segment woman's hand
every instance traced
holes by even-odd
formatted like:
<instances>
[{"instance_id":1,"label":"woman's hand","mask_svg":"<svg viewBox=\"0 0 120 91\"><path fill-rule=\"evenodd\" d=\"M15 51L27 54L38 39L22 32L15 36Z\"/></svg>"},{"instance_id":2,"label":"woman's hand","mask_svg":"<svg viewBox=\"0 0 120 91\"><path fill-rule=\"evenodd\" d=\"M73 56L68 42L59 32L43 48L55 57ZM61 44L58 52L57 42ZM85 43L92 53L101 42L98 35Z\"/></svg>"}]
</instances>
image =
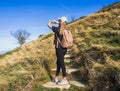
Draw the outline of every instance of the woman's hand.
<instances>
[{"instance_id":1,"label":"woman's hand","mask_svg":"<svg viewBox=\"0 0 120 91\"><path fill-rule=\"evenodd\" d=\"M52 24L59 24L59 22L55 20L50 20L52 21L48 22L48 26L51 30L52 28Z\"/></svg>"},{"instance_id":2,"label":"woman's hand","mask_svg":"<svg viewBox=\"0 0 120 91\"><path fill-rule=\"evenodd\" d=\"M59 24L59 22L55 20L51 20L51 23L55 24Z\"/></svg>"}]
</instances>

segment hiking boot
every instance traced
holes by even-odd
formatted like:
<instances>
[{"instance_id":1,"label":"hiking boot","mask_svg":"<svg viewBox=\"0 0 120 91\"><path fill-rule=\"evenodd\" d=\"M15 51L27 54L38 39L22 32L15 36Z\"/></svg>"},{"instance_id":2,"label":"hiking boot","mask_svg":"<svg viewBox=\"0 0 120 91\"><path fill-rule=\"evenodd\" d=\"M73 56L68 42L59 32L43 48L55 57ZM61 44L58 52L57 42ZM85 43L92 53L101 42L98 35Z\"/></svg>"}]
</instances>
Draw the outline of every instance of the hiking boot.
<instances>
[{"instance_id":1,"label":"hiking boot","mask_svg":"<svg viewBox=\"0 0 120 91\"><path fill-rule=\"evenodd\" d=\"M53 82L58 83L59 79L58 81L58 78L55 77L53 80Z\"/></svg>"},{"instance_id":2,"label":"hiking boot","mask_svg":"<svg viewBox=\"0 0 120 91\"><path fill-rule=\"evenodd\" d=\"M59 80L57 84L60 85L65 85L70 83L66 80L64 79L61 79L60 82Z\"/></svg>"}]
</instances>

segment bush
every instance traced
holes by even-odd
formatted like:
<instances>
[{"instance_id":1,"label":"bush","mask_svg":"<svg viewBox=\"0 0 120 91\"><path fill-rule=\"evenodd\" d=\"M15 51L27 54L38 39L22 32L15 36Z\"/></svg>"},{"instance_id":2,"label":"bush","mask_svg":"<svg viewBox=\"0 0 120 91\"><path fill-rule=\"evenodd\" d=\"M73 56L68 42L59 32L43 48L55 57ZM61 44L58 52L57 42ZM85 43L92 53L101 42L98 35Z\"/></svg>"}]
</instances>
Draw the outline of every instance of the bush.
<instances>
[{"instance_id":1,"label":"bush","mask_svg":"<svg viewBox=\"0 0 120 91\"><path fill-rule=\"evenodd\" d=\"M120 91L120 70L114 67L108 67L102 71L101 74L100 73L96 79L96 81L97 83L95 88L94 91Z\"/></svg>"},{"instance_id":2,"label":"bush","mask_svg":"<svg viewBox=\"0 0 120 91\"><path fill-rule=\"evenodd\" d=\"M86 44L90 44L91 39L89 38L85 38L84 41Z\"/></svg>"},{"instance_id":3,"label":"bush","mask_svg":"<svg viewBox=\"0 0 120 91\"><path fill-rule=\"evenodd\" d=\"M116 54L118 55L111 55L111 58L116 61L119 60L120 60L120 54Z\"/></svg>"},{"instance_id":4,"label":"bush","mask_svg":"<svg viewBox=\"0 0 120 91\"><path fill-rule=\"evenodd\" d=\"M91 34L90 35L95 38L99 38L100 37L100 33L97 33L93 31L89 33Z\"/></svg>"},{"instance_id":5,"label":"bush","mask_svg":"<svg viewBox=\"0 0 120 91\"><path fill-rule=\"evenodd\" d=\"M109 38L113 38L117 36L118 36L120 35L116 32L105 31L101 33L101 37Z\"/></svg>"},{"instance_id":6,"label":"bush","mask_svg":"<svg viewBox=\"0 0 120 91\"><path fill-rule=\"evenodd\" d=\"M109 43L109 44L113 46L119 46L120 44L120 36L116 36L107 42Z\"/></svg>"}]
</instances>

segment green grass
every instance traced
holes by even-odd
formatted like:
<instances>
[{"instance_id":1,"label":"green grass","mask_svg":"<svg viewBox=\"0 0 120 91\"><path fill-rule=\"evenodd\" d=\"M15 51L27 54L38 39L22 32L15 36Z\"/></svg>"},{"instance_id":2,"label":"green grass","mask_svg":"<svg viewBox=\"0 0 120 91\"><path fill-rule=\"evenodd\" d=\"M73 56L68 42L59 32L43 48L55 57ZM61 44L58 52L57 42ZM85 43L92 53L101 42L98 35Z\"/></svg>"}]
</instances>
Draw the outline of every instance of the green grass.
<instances>
[{"instance_id":1,"label":"green grass","mask_svg":"<svg viewBox=\"0 0 120 91\"><path fill-rule=\"evenodd\" d=\"M85 37L86 36L86 32L80 32L79 35L81 37Z\"/></svg>"},{"instance_id":2,"label":"green grass","mask_svg":"<svg viewBox=\"0 0 120 91\"><path fill-rule=\"evenodd\" d=\"M118 55L111 55L111 58L116 61L120 60L120 54L116 54Z\"/></svg>"},{"instance_id":3,"label":"green grass","mask_svg":"<svg viewBox=\"0 0 120 91\"><path fill-rule=\"evenodd\" d=\"M93 31L89 33L91 34L90 35L95 38L99 38L100 36L100 32L98 30L97 32Z\"/></svg>"},{"instance_id":4,"label":"green grass","mask_svg":"<svg viewBox=\"0 0 120 91\"><path fill-rule=\"evenodd\" d=\"M69 66L73 64L73 62L65 62L65 66Z\"/></svg>"},{"instance_id":5,"label":"green grass","mask_svg":"<svg viewBox=\"0 0 120 91\"><path fill-rule=\"evenodd\" d=\"M115 37L109 40L108 43L113 46L116 47L116 46L120 46L120 36L115 36Z\"/></svg>"},{"instance_id":6,"label":"green grass","mask_svg":"<svg viewBox=\"0 0 120 91\"><path fill-rule=\"evenodd\" d=\"M17 51L18 49L17 47L16 49L9 51L4 54L0 54L0 59L4 58L6 55L11 55L12 53Z\"/></svg>"},{"instance_id":7,"label":"green grass","mask_svg":"<svg viewBox=\"0 0 120 91\"><path fill-rule=\"evenodd\" d=\"M112 27L112 29L120 31L120 27Z\"/></svg>"},{"instance_id":8,"label":"green grass","mask_svg":"<svg viewBox=\"0 0 120 91\"><path fill-rule=\"evenodd\" d=\"M17 91L21 89L26 85L27 85L27 84L30 80L31 78L27 76L21 75L17 75L15 80L10 81L8 85L8 91Z\"/></svg>"},{"instance_id":9,"label":"green grass","mask_svg":"<svg viewBox=\"0 0 120 91\"><path fill-rule=\"evenodd\" d=\"M86 38L85 37L84 42L89 45L91 41L91 38Z\"/></svg>"},{"instance_id":10,"label":"green grass","mask_svg":"<svg viewBox=\"0 0 120 91\"><path fill-rule=\"evenodd\" d=\"M48 76L43 76L38 80L42 82L46 82L50 81L50 78Z\"/></svg>"},{"instance_id":11,"label":"green grass","mask_svg":"<svg viewBox=\"0 0 120 91\"><path fill-rule=\"evenodd\" d=\"M0 58L1 60L4 56L5 55L0 54Z\"/></svg>"},{"instance_id":12,"label":"green grass","mask_svg":"<svg viewBox=\"0 0 120 91\"><path fill-rule=\"evenodd\" d=\"M106 38L113 38L120 35L119 34L118 32L105 31L101 31L100 34L101 37Z\"/></svg>"}]
</instances>

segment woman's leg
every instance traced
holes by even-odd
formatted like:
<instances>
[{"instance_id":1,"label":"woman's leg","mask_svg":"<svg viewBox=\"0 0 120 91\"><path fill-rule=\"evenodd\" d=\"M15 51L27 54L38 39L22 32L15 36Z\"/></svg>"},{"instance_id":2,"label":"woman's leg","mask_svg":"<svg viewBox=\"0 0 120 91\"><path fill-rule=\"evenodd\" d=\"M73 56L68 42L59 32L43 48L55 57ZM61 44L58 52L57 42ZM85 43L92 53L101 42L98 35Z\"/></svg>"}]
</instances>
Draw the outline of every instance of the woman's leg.
<instances>
[{"instance_id":1,"label":"woman's leg","mask_svg":"<svg viewBox=\"0 0 120 91\"><path fill-rule=\"evenodd\" d=\"M66 69L64 61L64 57L67 51L67 49L65 48L61 48L62 52L62 60L61 58L62 61L61 66L62 70L63 78L66 79Z\"/></svg>"},{"instance_id":2,"label":"woman's leg","mask_svg":"<svg viewBox=\"0 0 120 91\"><path fill-rule=\"evenodd\" d=\"M64 57L67 51L67 49L66 48L58 47L60 48L56 48L57 61L57 65L56 76L58 76L60 71L60 67L62 69L62 73L63 77L66 77L66 70L64 62Z\"/></svg>"},{"instance_id":3,"label":"woman's leg","mask_svg":"<svg viewBox=\"0 0 120 91\"><path fill-rule=\"evenodd\" d=\"M59 76L60 70L60 64L58 60L57 60L56 64L57 66L56 73L56 77Z\"/></svg>"},{"instance_id":4,"label":"woman's leg","mask_svg":"<svg viewBox=\"0 0 120 91\"><path fill-rule=\"evenodd\" d=\"M58 82L58 86L59 85L69 84L68 80L67 82L66 73L66 69L64 61L64 57L67 51L67 49L63 48L61 48L60 51L60 65L62 69L63 79L62 79Z\"/></svg>"},{"instance_id":5,"label":"woman's leg","mask_svg":"<svg viewBox=\"0 0 120 91\"><path fill-rule=\"evenodd\" d=\"M63 77L66 77L66 70L64 60L64 56L66 53L67 49L65 48L60 47L59 49L58 47L58 59L60 66L62 70L62 73Z\"/></svg>"},{"instance_id":6,"label":"woman's leg","mask_svg":"<svg viewBox=\"0 0 120 91\"><path fill-rule=\"evenodd\" d=\"M56 78L58 76L60 72L60 68L59 57L59 50L60 49L56 48L56 54L57 58L56 65L57 66L56 73Z\"/></svg>"}]
</instances>

